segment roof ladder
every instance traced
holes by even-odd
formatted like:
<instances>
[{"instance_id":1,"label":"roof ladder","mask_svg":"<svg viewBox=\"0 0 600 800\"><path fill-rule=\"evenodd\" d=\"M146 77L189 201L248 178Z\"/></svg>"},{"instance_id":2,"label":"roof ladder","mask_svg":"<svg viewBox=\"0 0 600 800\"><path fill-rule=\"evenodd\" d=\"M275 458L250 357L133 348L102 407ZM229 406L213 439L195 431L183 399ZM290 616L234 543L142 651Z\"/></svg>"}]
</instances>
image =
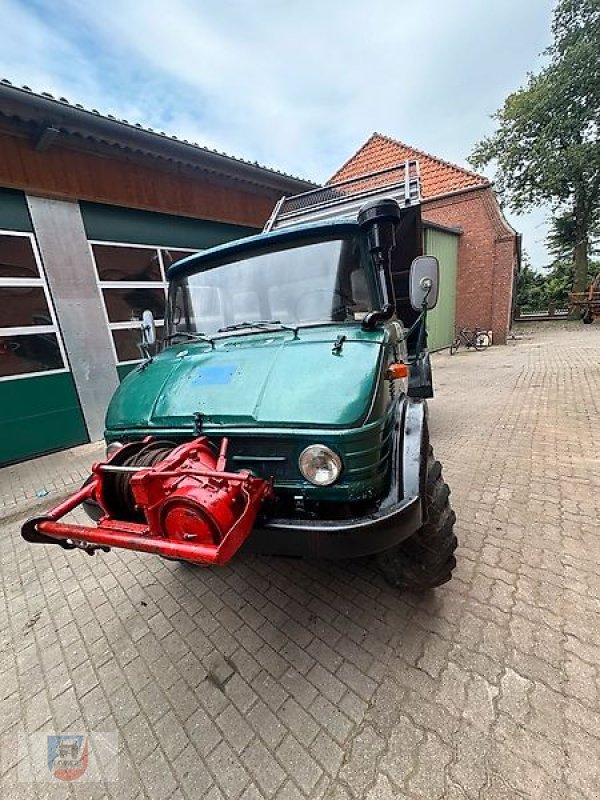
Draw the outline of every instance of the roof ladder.
<instances>
[{"instance_id":1,"label":"roof ladder","mask_svg":"<svg viewBox=\"0 0 600 800\"><path fill-rule=\"evenodd\" d=\"M268 232L272 230L278 214L286 199L283 195L277 202L274 207L269 218L265 224L263 231L264 233Z\"/></svg>"},{"instance_id":2,"label":"roof ladder","mask_svg":"<svg viewBox=\"0 0 600 800\"><path fill-rule=\"evenodd\" d=\"M369 200L385 197L393 197L403 207L419 204L421 202L419 165L417 160L409 159L388 168L359 175L349 179L327 184L312 190L295 195L280 198L273 210L264 228L264 232L305 222L314 222L333 217L355 217L362 205Z\"/></svg>"}]
</instances>

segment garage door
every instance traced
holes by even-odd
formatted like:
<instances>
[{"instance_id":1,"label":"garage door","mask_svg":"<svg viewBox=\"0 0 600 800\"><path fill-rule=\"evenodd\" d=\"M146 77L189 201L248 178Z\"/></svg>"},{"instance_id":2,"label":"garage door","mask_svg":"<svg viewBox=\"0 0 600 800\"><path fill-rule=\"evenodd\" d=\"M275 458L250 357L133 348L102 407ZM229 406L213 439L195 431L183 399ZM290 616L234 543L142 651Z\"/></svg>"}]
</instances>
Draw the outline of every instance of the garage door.
<instances>
[{"instance_id":1,"label":"garage door","mask_svg":"<svg viewBox=\"0 0 600 800\"><path fill-rule=\"evenodd\" d=\"M436 308L428 314L428 345L431 352L449 346L454 337L455 323L458 242L460 237L454 233L426 227L425 232L425 253L437 257L440 264L440 288L438 304Z\"/></svg>"},{"instance_id":2,"label":"garage door","mask_svg":"<svg viewBox=\"0 0 600 800\"><path fill-rule=\"evenodd\" d=\"M20 193L0 190L0 465L13 462L46 452L86 442L88 438L73 380L69 367L35 239L30 229L30 222L24 199Z\"/></svg>"}]
</instances>

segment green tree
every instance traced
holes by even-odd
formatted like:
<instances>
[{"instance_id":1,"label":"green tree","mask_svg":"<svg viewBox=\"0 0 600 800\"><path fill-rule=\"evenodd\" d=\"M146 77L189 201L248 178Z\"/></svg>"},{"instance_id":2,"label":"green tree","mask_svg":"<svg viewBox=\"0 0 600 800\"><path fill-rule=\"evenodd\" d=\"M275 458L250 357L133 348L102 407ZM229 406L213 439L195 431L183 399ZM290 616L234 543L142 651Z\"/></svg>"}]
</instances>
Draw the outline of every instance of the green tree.
<instances>
[{"instance_id":1,"label":"green tree","mask_svg":"<svg viewBox=\"0 0 600 800\"><path fill-rule=\"evenodd\" d=\"M546 280L543 275L533 270L531 266L527 255L523 252L521 267L517 280L517 296L516 301L517 305L521 311L537 311L546 310L548 303L546 295L545 284Z\"/></svg>"},{"instance_id":2,"label":"green tree","mask_svg":"<svg viewBox=\"0 0 600 800\"><path fill-rule=\"evenodd\" d=\"M497 167L497 185L511 208L518 213L530 207L549 203L560 217L569 217L573 232L574 290L584 291L587 278L591 236L598 224L600 206L600 0L558 0L553 19L553 43L547 52L549 64L536 75L529 75L526 86L511 94L494 117L498 123L495 133L478 143L469 160L478 169L494 161Z\"/></svg>"},{"instance_id":3,"label":"green tree","mask_svg":"<svg viewBox=\"0 0 600 800\"><path fill-rule=\"evenodd\" d=\"M573 272L571 260L557 260L548 268L547 273L544 277L544 289L548 304L553 304L558 308L565 308L568 304L568 297L573 288Z\"/></svg>"},{"instance_id":4,"label":"green tree","mask_svg":"<svg viewBox=\"0 0 600 800\"><path fill-rule=\"evenodd\" d=\"M555 261L561 261L572 263L573 255L577 242L577 232L574 216L569 212L563 212L556 215L551 221L551 228L546 240L549 251ZM588 259L598 254L598 241L600 225L596 222L590 229L588 239Z\"/></svg>"}]
</instances>

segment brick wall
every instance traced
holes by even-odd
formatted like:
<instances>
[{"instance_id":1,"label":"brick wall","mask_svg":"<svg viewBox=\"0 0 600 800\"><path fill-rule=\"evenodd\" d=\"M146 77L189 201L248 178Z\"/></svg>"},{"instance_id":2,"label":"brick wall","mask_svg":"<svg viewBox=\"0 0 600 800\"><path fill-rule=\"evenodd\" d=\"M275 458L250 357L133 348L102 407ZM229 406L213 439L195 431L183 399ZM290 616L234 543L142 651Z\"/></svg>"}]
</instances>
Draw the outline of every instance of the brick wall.
<instances>
[{"instance_id":1,"label":"brick wall","mask_svg":"<svg viewBox=\"0 0 600 800\"><path fill-rule=\"evenodd\" d=\"M457 287L456 325L461 326L479 326L493 331L494 343L505 343L507 332L510 326L516 235L503 218L492 189L486 188L468 191L443 198L423 201L423 218L443 225L459 227L464 231L459 241Z\"/></svg>"}]
</instances>

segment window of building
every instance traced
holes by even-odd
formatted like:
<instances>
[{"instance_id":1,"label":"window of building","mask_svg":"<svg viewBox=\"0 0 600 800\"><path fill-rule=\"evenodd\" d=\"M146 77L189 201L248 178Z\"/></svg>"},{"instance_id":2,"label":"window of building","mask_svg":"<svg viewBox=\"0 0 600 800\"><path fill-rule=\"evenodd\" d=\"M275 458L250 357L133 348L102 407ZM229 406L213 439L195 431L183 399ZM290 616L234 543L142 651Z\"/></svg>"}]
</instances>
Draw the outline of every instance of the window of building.
<instances>
[{"instance_id":1,"label":"window of building","mask_svg":"<svg viewBox=\"0 0 600 800\"><path fill-rule=\"evenodd\" d=\"M51 300L34 238L31 234L0 230L0 380L66 371L66 359Z\"/></svg>"},{"instance_id":2,"label":"window of building","mask_svg":"<svg viewBox=\"0 0 600 800\"><path fill-rule=\"evenodd\" d=\"M170 265L196 251L156 246L138 245L92 241L90 246L96 268L98 283L101 292L107 323L111 333L114 355L117 364L130 364L142 360L141 345L140 322L143 311L148 309L153 312L159 332L164 323L167 287L166 272Z\"/></svg>"}]
</instances>

